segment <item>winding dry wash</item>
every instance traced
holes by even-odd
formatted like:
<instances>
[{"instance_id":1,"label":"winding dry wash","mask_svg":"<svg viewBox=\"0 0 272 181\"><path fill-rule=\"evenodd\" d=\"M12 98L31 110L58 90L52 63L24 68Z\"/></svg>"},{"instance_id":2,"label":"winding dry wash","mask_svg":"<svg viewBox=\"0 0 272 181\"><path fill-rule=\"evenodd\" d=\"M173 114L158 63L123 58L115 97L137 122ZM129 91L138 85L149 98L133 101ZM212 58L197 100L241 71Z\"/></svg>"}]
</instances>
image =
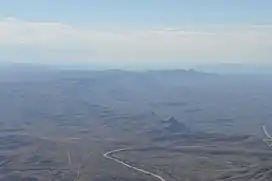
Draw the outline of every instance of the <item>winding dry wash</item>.
<instances>
[{"instance_id":1,"label":"winding dry wash","mask_svg":"<svg viewBox=\"0 0 272 181\"><path fill-rule=\"evenodd\" d=\"M128 164L123 161L116 158L109 156L112 154L119 152L130 150L132 148L122 148L124 149L120 149L109 151L103 154L103 157L107 159L111 160L124 166L137 171L143 173L147 175L149 175L161 181L167 181L164 178L156 174L149 171L144 170Z\"/></svg>"}]
</instances>

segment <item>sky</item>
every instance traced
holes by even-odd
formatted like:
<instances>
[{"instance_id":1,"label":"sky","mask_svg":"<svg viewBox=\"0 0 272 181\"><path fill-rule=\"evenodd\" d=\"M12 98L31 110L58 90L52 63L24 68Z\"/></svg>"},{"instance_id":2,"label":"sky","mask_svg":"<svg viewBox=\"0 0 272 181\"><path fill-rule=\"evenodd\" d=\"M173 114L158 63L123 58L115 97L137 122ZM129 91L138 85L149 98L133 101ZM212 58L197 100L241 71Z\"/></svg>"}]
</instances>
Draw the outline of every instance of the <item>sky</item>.
<instances>
[{"instance_id":1,"label":"sky","mask_svg":"<svg viewBox=\"0 0 272 181\"><path fill-rule=\"evenodd\" d=\"M77 64L96 67L115 68L177 68L190 67L208 64L237 63L255 65L260 64L264 65L271 64L272 56L272 0L266 0L154 0L23 0L0 0L0 62L23 62L55 65L62 64Z\"/></svg>"}]
</instances>

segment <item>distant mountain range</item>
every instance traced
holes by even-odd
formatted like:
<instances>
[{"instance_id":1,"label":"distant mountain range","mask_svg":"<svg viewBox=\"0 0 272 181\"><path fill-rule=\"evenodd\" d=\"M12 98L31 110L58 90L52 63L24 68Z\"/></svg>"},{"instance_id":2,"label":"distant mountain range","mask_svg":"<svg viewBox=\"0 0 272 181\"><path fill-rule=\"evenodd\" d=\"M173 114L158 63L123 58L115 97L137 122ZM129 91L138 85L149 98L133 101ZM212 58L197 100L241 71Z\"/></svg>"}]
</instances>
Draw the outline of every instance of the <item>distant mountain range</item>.
<instances>
[{"instance_id":1,"label":"distant mountain range","mask_svg":"<svg viewBox=\"0 0 272 181\"><path fill-rule=\"evenodd\" d=\"M68 79L74 79L91 78L94 80L98 80L98 82L104 81L112 82L109 80L114 80L116 84L116 82L124 81L127 82L133 82L138 81L142 82L151 81L159 81L163 83L167 83L176 82L182 80L190 82L192 80L204 79L207 77L213 76L212 74L204 73L199 71L178 69L172 70L162 70L130 71L114 69L104 70L98 70L76 69L69 68L69 69L51 66L40 65L32 64L2 64L0 67L0 74L3 79L9 79L16 80L14 79L23 80L35 80L52 78L53 75L55 78Z\"/></svg>"},{"instance_id":2,"label":"distant mountain range","mask_svg":"<svg viewBox=\"0 0 272 181\"><path fill-rule=\"evenodd\" d=\"M227 63L223 64L219 64L207 65L197 66L196 69L197 70L205 72L216 73L238 74L268 74L272 73L272 65L247 65L236 63Z\"/></svg>"},{"instance_id":3,"label":"distant mountain range","mask_svg":"<svg viewBox=\"0 0 272 181\"><path fill-rule=\"evenodd\" d=\"M108 69L102 70L94 69L90 66L82 67L78 66L64 65L53 66L40 64L22 63L2 63L0 66L1 72L37 72L52 71L52 70L56 71L60 71L86 72L95 71L112 73L116 74L117 73L139 72L143 73L144 72L150 74L162 74L165 76L175 76L178 74L188 75L188 76L204 74L204 73L219 74L268 74L272 73L272 65L266 65L260 64L250 65L235 63L208 64L204 65L200 65L188 70L183 69L161 70L156 70L134 71L127 71L119 69Z\"/></svg>"}]
</instances>

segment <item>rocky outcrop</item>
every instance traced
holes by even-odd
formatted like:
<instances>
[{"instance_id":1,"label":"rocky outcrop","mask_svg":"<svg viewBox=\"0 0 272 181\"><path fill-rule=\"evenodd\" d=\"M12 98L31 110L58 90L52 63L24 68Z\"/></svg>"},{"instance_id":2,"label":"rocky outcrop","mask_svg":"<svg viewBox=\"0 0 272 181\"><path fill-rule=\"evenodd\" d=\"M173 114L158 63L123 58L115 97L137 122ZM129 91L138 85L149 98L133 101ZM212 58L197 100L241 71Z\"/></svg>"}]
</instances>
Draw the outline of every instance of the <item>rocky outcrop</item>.
<instances>
[{"instance_id":1,"label":"rocky outcrop","mask_svg":"<svg viewBox=\"0 0 272 181\"><path fill-rule=\"evenodd\" d=\"M176 118L172 117L171 118L167 119L169 120L163 121L164 129L168 131L168 132L175 133L189 134L190 132L189 126L188 128L184 123L178 121Z\"/></svg>"}]
</instances>

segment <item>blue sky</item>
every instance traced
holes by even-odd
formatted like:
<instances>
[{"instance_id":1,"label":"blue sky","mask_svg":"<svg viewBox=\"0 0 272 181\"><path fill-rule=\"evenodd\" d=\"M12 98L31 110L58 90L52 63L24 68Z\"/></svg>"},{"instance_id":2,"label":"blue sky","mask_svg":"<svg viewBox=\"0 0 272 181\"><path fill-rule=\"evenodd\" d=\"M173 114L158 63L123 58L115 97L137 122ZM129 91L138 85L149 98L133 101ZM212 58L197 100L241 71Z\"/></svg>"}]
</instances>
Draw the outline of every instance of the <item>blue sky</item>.
<instances>
[{"instance_id":1,"label":"blue sky","mask_svg":"<svg viewBox=\"0 0 272 181\"><path fill-rule=\"evenodd\" d=\"M197 23L204 24L208 23L209 24L225 23L232 24L272 24L272 14L271 10L272 6L272 1L268 0L189 0L104 0L23 0L0 0L0 11L2 17L19 17L26 20L45 21L58 21L67 23L84 25L103 24L126 24L142 26L155 26L174 25L193 24Z\"/></svg>"},{"instance_id":2,"label":"blue sky","mask_svg":"<svg viewBox=\"0 0 272 181\"><path fill-rule=\"evenodd\" d=\"M272 57L270 53L272 36L272 0L190 0L185 1L179 0L78 0L0 0L0 61L31 61L41 63L83 63L100 64L104 66L145 67L159 66L164 67L189 66L197 64L234 62L245 63L269 63Z\"/></svg>"}]
</instances>

